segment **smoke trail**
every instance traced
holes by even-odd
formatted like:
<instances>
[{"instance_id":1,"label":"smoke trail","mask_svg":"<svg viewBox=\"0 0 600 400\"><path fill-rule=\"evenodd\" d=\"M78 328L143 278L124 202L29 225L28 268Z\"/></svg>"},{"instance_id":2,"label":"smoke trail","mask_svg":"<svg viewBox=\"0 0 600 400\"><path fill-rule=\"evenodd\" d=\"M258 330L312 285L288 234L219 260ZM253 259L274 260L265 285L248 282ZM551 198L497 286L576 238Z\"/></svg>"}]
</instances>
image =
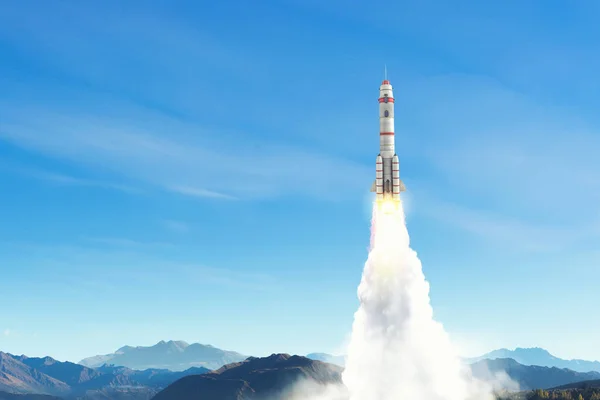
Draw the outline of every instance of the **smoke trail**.
<instances>
[{"instance_id":1,"label":"smoke trail","mask_svg":"<svg viewBox=\"0 0 600 400\"><path fill-rule=\"evenodd\" d=\"M346 367L342 377L350 395L350 400L387 400L410 399L443 400L465 400L475 397L482 400L482 392L474 393L464 368L441 324L434 320L429 297L429 285L424 276L420 260L410 246L403 209L387 214L374 207L372 223L370 252L358 290L360 306L355 315L351 340L348 349Z\"/></svg>"}]
</instances>

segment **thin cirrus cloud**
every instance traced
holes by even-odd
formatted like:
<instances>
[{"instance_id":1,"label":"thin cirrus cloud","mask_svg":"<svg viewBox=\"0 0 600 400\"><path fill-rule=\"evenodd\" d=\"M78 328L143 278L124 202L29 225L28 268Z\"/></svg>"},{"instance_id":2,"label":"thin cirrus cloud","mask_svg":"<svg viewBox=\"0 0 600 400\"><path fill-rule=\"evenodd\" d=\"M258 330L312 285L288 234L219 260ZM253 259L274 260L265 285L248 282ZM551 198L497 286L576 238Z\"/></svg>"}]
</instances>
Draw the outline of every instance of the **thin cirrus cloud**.
<instances>
[{"instance_id":1,"label":"thin cirrus cloud","mask_svg":"<svg viewBox=\"0 0 600 400\"><path fill-rule=\"evenodd\" d=\"M582 246L600 235L600 180L595 172L600 169L600 163L596 155L600 150L597 127L569 110L525 96L489 78L464 75L450 75L419 80L406 87L406 96L413 100L404 109L413 119L412 134L406 139L411 150L405 157L411 164L416 159L421 163L413 165L427 168L428 174L410 185L409 189L415 198L414 210L490 241L527 251L559 251Z\"/></svg>"},{"instance_id":2,"label":"thin cirrus cloud","mask_svg":"<svg viewBox=\"0 0 600 400\"><path fill-rule=\"evenodd\" d=\"M130 79L143 79L142 92L145 101L157 101L176 114L195 113L197 107L207 108L204 112L220 112L212 100L201 99L206 82L198 77L198 71L225 67L240 79L250 74L256 79L268 73L264 67L257 64L258 57L248 57L230 44L224 45L205 33L180 22L154 18L148 15L123 20L120 13L104 9L103 23L84 6L46 11L73 14L69 24L57 24L53 18L38 19L37 15L23 15L20 23L4 33L16 39L14 32L25 31L17 39L48 67L87 81L94 86L117 88L121 98L108 100L97 93L80 93L70 88L41 87L31 96L26 96L25 107L15 106L19 99L6 104L6 117L0 121L0 138L19 146L53 157L111 172L117 177L152 185L174 193L199 198L240 199L274 197L285 193L338 200L340 192L358 188L356 174L365 172L362 166L346 160L283 144L277 145L269 141L249 141L250 136L244 132L230 134L167 118L158 113L123 104L131 93L130 81L123 81L121 59L143 68ZM93 182L86 179L46 174L46 178L55 182L122 189L118 184ZM31 93L32 89L10 83L13 93ZM37 91L51 92L54 100L50 103ZM86 38L94 39L94 52L90 53ZM57 105L60 101L72 103L61 110ZM103 57L104 52L110 52L111 57ZM162 56L156 58L158 47ZM32 105L31 98L39 100ZM24 29L33 26L37 29Z\"/></svg>"},{"instance_id":3,"label":"thin cirrus cloud","mask_svg":"<svg viewBox=\"0 0 600 400\"><path fill-rule=\"evenodd\" d=\"M141 189L130 185L126 185L112 182L98 180L82 178L43 170L34 168L23 168L15 166L11 166L4 169L6 169L27 177L45 181L55 185L66 186L78 186L120 191L132 194L137 193L141 193Z\"/></svg>"},{"instance_id":4,"label":"thin cirrus cloud","mask_svg":"<svg viewBox=\"0 0 600 400\"><path fill-rule=\"evenodd\" d=\"M423 108L430 110L430 120L423 125L423 129L432 132L431 143L423 152L424 157L443 179L454 187L469 193L516 206L522 211L534 212L561 213L555 217L559 219L564 215L577 218L576 214L596 215L599 210L597 202L600 196L600 180L594 172L600 168L600 163L596 155L600 149L596 126L585 122L581 117L559 107L542 104L508 89L493 81L463 77L454 77L446 80L442 90L435 89L436 96L427 101L432 105ZM449 82L454 88L463 87L462 91L450 90ZM448 106L439 107L444 101Z\"/></svg>"},{"instance_id":5,"label":"thin cirrus cloud","mask_svg":"<svg viewBox=\"0 0 600 400\"><path fill-rule=\"evenodd\" d=\"M509 249L513 251L541 253L558 253L570 250L592 237L598 237L600 233L600 224L596 223L578 224L566 226L557 225L551 221L543 223L529 221L525 218L512 217L488 210L462 206L441 200L423 193L418 193L421 201L419 209L420 213L444 223L449 224L482 240L492 243L499 247Z\"/></svg>"},{"instance_id":6,"label":"thin cirrus cloud","mask_svg":"<svg viewBox=\"0 0 600 400\"><path fill-rule=\"evenodd\" d=\"M212 33L203 31L198 25L181 18L168 17L157 10L140 14L135 8L105 4L101 7L79 4L66 6L46 7L40 4L37 13L26 12L22 7L8 7L0 18L0 35L20 45L28 55L48 71L57 72L76 82L84 82L88 92L117 93L124 99L131 99L163 108L176 114L203 113L217 114L223 112L222 104L213 100L221 93L222 87L211 83L219 76L231 80L246 80L250 75L257 86L269 78L269 71L256 55L237 43L224 43ZM46 87L47 83L41 83L35 88L14 87L16 83L0 77L0 82L12 89L12 93L28 94L28 98L35 97L40 91L47 90L54 104L58 99L75 100L78 105L86 102L81 93L69 93L70 85L58 88ZM252 102L245 102L245 107L252 107ZM207 74L213 78L206 79Z\"/></svg>"},{"instance_id":7,"label":"thin cirrus cloud","mask_svg":"<svg viewBox=\"0 0 600 400\"><path fill-rule=\"evenodd\" d=\"M298 148L259 141L244 141L244 134L228 134L218 135L194 125L186 124L154 114L147 115L147 119L159 124L136 125L137 120L112 119L107 117L73 115L31 110L38 118L28 118L29 113L23 110L11 113L11 120L0 122L0 138L13 144L39 153L112 173L119 177L157 186L165 190L193 197L233 198L267 198L287 193L325 199L340 198L331 194L331 187L336 187L337 194L361 188L356 176L367 179L368 171L363 165ZM336 171L335 174L322 171Z\"/></svg>"},{"instance_id":8,"label":"thin cirrus cloud","mask_svg":"<svg viewBox=\"0 0 600 400\"><path fill-rule=\"evenodd\" d=\"M135 249L148 248L154 248L158 247L169 248L175 247L173 244L164 242L148 242L118 237L86 237L85 241L91 244L97 244L111 247L116 248Z\"/></svg>"},{"instance_id":9,"label":"thin cirrus cloud","mask_svg":"<svg viewBox=\"0 0 600 400\"><path fill-rule=\"evenodd\" d=\"M194 197L207 198L225 199L230 200L235 200L236 197L213 191L209 190L192 187L186 186L172 186L167 188L169 190L178 193Z\"/></svg>"},{"instance_id":10,"label":"thin cirrus cloud","mask_svg":"<svg viewBox=\"0 0 600 400\"><path fill-rule=\"evenodd\" d=\"M86 238L81 245L43 245L32 243L0 243L0 250L11 249L5 253L15 252L13 263L22 272L19 279L27 280L27 276L34 272L43 279L44 284L53 283L66 291L81 292L81 285L101 289L117 290L125 293L129 286L125 282L142 284L142 288L153 287L164 284L168 281L192 283L197 286L201 285L210 286L218 285L231 288L244 288L262 291L270 288L278 280L275 276L257 271L246 271L224 266L213 266L191 261L174 262L167 257L149 253L159 245L164 252L181 252L181 248L167 243L143 242L126 238ZM45 267L39 269L40 264Z\"/></svg>"},{"instance_id":11,"label":"thin cirrus cloud","mask_svg":"<svg viewBox=\"0 0 600 400\"><path fill-rule=\"evenodd\" d=\"M190 227L188 223L181 221L169 219L165 219L167 220L162 221L163 225L169 230L176 233L185 233L189 232L191 228Z\"/></svg>"}]
</instances>

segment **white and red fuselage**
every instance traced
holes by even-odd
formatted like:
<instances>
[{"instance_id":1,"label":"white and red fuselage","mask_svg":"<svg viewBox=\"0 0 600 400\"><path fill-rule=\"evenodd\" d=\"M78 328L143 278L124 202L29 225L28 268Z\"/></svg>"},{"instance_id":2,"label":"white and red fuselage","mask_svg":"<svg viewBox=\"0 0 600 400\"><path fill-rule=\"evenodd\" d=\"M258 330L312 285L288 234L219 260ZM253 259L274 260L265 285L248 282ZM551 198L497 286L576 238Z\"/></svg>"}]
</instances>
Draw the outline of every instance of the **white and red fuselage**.
<instances>
[{"instance_id":1,"label":"white and red fuselage","mask_svg":"<svg viewBox=\"0 0 600 400\"><path fill-rule=\"evenodd\" d=\"M377 201L392 200L396 202L400 202L400 192L405 191L405 187L399 176L399 159L395 152L394 135L394 100L392 86L386 78L380 86L379 103L380 139L380 152L376 159L376 178L371 191L376 193L376 197Z\"/></svg>"}]
</instances>

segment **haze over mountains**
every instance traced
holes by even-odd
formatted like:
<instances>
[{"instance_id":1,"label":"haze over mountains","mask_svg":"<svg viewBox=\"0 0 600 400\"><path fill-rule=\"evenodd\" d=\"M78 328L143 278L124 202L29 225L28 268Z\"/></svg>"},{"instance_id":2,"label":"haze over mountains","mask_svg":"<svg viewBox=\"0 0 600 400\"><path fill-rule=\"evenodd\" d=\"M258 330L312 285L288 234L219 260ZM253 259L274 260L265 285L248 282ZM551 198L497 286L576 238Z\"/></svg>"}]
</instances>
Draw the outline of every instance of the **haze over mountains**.
<instances>
[{"instance_id":1,"label":"haze over mountains","mask_svg":"<svg viewBox=\"0 0 600 400\"><path fill-rule=\"evenodd\" d=\"M471 364L481 360L490 359L488 360L501 359L512 359L523 365L532 366L536 365L539 366L565 368L579 372L586 372L595 371L600 372L600 361L589 361L577 359L567 360L556 357L544 349L535 347L536 348L515 348L514 350L504 349L498 349L477 357L467 358L464 359L467 363ZM342 366L344 365L345 356L337 356L324 353L311 353L306 356L312 359L331 363Z\"/></svg>"},{"instance_id":2,"label":"haze over mountains","mask_svg":"<svg viewBox=\"0 0 600 400\"><path fill-rule=\"evenodd\" d=\"M173 371L183 371L193 367L203 367L211 370L219 368L224 365L244 360L248 357L236 352L223 350L207 345L197 343L189 344L184 341L161 341L152 346L125 346L110 354L93 356L81 360L79 364L93 368L108 364L123 366L136 370L155 369L167 369Z\"/></svg>"},{"instance_id":3,"label":"haze over mountains","mask_svg":"<svg viewBox=\"0 0 600 400\"><path fill-rule=\"evenodd\" d=\"M600 372L600 361L589 361L577 359L569 360L561 359L554 356L546 350L541 348L518 348L511 350L502 348L485 354L479 357L471 358L467 359L467 362L472 363L484 359L489 359L510 358L524 365L533 365L562 368L567 368L574 371L583 372L595 371Z\"/></svg>"},{"instance_id":4,"label":"haze over mountains","mask_svg":"<svg viewBox=\"0 0 600 400\"><path fill-rule=\"evenodd\" d=\"M29 400L35 398L30 396L16 398L6 393L21 394L42 394L58 396L63 399L107 400L111 399L130 400L148 400L155 396L158 400L191 398L232 399L240 400L253 399L260 395L278 393L290 382L299 378L318 384L329 383L339 383L344 357L312 352L307 357L276 354L264 358L248 357L232 351L225 351L208 345L190 344L180 341L162 341L153 346L123 347L113 354L87 358L81 361L95 367L67 362L60 362L49 357L37 358L12 355L0 352L0 399ZM566 385L577 385L584 381L599 382L598 362L579 360L563 360L540 348L526 349L518 348L514 350L501 349L473 359L468 359L474 376L483 380L496 380L498 375L506 374L513 382L505 388L515 389L515 381L521 390L540 388L546 389ZM201 367L181 369L191 365L210 365L214 371ZM564 365L575 366L580 371L561 367ZM163 369L147 368L149 366L163 366ZM592 366L592 370L582 370L587 366ZM136 370L128 366L136 366L142 370ZM111 365L125 362L129 365ZM504 354L513 357L503 358ZM546 365L529 365L536 363Z\"/></svg>"},{"instance_id":5,"label":"haze over mountains","mask_svg":"<svg viewBox=\"0 0 600 400\"><path fill-rule=\"evenodd\" d=\"M568 369L563 369L555 367L537 366L531 366L523 365L512 359L508 358L498 358L493 360L487 359L480 360L470 365L473 376L483 381L493 382L500 373L505 373L513 382L505 382L504 389L521 390L530 390L539 388L546 389L562 385L591 380L600 379L600 372L595 371L587 372L578 372Z\"/></svg>"},{"instance_id":6,"label":"haze over mountains","mask_svg":"<svg viewBox=\"0 0 600 400\"><path fill-rule=\"evenodd\" d=\"M326 362L340 366L344 366L345 364L345 356L341 355L338 356L332 355L325 353L311 353L306 356L306 357L313 360Z\"/></svg>"}]
</instances>

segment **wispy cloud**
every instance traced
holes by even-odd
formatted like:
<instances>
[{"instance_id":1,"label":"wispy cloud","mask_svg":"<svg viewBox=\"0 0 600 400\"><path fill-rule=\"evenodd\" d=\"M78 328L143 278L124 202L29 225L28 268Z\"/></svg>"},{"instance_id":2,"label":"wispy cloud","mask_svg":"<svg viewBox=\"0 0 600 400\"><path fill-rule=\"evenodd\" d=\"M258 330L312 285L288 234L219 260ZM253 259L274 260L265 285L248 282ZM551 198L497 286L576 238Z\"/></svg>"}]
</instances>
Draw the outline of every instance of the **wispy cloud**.
<instances>
[{"instance_id":1,"label":"wispy cloud","mask_svg":"<svg viewBox=\"0 0 600 400\"><path fill-rule=\"evenodd\" d=\"M150 242L128 239L129 238L107 237L87 237L86 241L93 243L111 246L114 247L130 248L153 247L174 247L174 245L170 243L162 242Z\"/></svg>"},{"instance_id":2,"label":"wispy cloud","mask_svg":"<svg viewBox=\"0 0 600 400\"><path fill-rule=\"evenodd\" d=\"M368 168L347 160L277 143L245 139L243 134L221 133L217 135L198 126L155 114L146 114L142 123L129 119L114 119L106 116L68 115L39 110L14 109L10 119L0 122L0 138L41 153L92 167L138 181L151 184L188 196L225 199L238 198L262 198L283 195L303 195L334 200L341 198L341 194L363 189L369 178ZM28 118L33 113L37 114L35 119Z\"/></svg>"},{"instance_id":3,"label":"wispy cloud","mask_svg":"<svg viewBox=\"0 0 600 400\"><path fill-rule=\"evenodd\" d=\"M272 275L256 272L246 272L222 267L218 268L195 264L178 264L176 267L178 272L183 275L192 282L199 284L215 284L233 287L250 289L262 291L268 290L278 283L278 280Z\"/></svg>"},{"instance_id":4,"label":"wispy cloud","mask_svg":"<svg viewBox=\"0 0 600 400\"><path fill-rule=\"evenodd\" d=\"M176 105L180 112L209 105L201 100L205 91L212 96L215 86L208 84L199 71L210 70L214 76L226 76L233 79L250 74L256 78L269 75L258 57L252 57L251 50L231 43L223 44L221 40L184 17L162 12L160 6L150 7L142 14L136 6L125 6L106 3L99 7L83 4L49 7L40 3L36 13L27 12L27 7L6 7L0 19L0 34L32 50L38 60L52 70L59 70L73 77L90 82L92 87L99 85L106 91L118 87L126 95L142 93L146 99L161 104ZM214 109L222 108L213 104Z\"/></svg>"},{"instance_id":5,"label":"wispy cloud","mask_svg":"<svg viewBox=\"0 0 600 400\"><path fill-rule=\"evenodd\" d=\"M228 200L236 199L235 197L225 194L209 190L191 187L179 186L174 186L167 189L173 192L182 194L194 197L207 198L227 199Z\"/></svg>"},{"instance_id":6,"label":"wispy cloud","mask_svg":"<svg viewBox=\"0 0 600 400\"><path fill-rule=\"evenodd\" d=\"M173 232L180 233L185 233L189 231L190 227L186 222L168 219L163 221L164 226L169 230Z\"/></svg>"},{"instance_id":7,"label":"wispy cloud","mask_svg":"<svg viewBox=\"0 0 600 400\"><path fill-rule=\"evenodd\" d=\"M7 328L7 329L4 330L3 333L4 336L7 337L11 335L11 330Z\"/></svg>"},{"instance_id":8,"label":"wispy cloud","mask_svg":"<svg viewBox=\"0 0 600 400\"><path fill-rule=\"evenodd\" d=\"M564 225L556 224L552 220L544 222L532 221L525 217L513 217L486 209L479 209L463 205L459 205L435 199L423 193L416 194L419 200L418 211L421 215L426 215L447 224L452 225L481 239L507 249L532 252L561 252L565 250L572 250L574 246L588 242L590 237L600 237L600 225L593 221L583 225L578 224Z\"/></svg>"},{"instance_id":9,"label":"wispy cloud","mask_svg":"<svg viewBox=\"0 0 600 400\"><path fill-rule=\"evenodd\" d=\"M321 109L305 99L289 95L290 91L303 88L283 87L271 77L271 68L280 69L280 62L269 64L259 53L272 49L256 48L250 50L236 41L227 41L201 29L190 20L154 9L142 15L134 9L116 9L109 5L101 8L85 6L49 8L31 15L18 7L11 8L1 20L0 34L28 49L39 64L79 81L87 82L85 90L78 90L71 86L53 86L49 83L28 87L21 83L7 82L16 94L0 104L3 116L0 120L0 139L39 153L111 173L135 184L147 184L199 199L254 199L288 195L333 200L344 199L347 193L360 193L371 181L371 168L331 153L333 149L318 150L315 141L305 140L308 136L326 137L317 133L306 134L303 120L321 118ZM224 105L218 100L231 84L237 100ZM265 88L270 88L287 97L289 103L282 105L277 96L264 95ZM285 135L280 134L282 124L292 125L292 129ZM314 115L305 115L312 104ZM227 78L227 87L217 82ZM339 141L330 134L331 142Z\"/></svg>"},{"instance_id":10,"label":"wispy cloud","mask_svg":"<svg viewBox=\"0 0 600 400\"><path fill-rule=\"evenodd\" d=\"M0 167L5 170L27 177L41 180L63 186L72 186L93 187L102 189L122 191L129 193L141 193L141 189L128 185L91 179L86 179L39 169L28 167L24 167L3 163Z\"/></svg>"},{"instance_id":11,"label":"wispy cloud","mask_svg":"<svg viewBox=\"0 0 600 400\"><path fill-rule=\"evenodd\" d=\"M118 190L130 193L138 193L139 189L134 188L130 186L112 183L97 181L86 179L77 178L70 176L57 174L47 173L39 173L38 176L42 179L58 183L58 184L71 185L93 187Z\"/></svg>"},{"instance_id":12,"label":"wispy cloud","mask_svg":"<svg viewBox=\"0 0 600 400\"><path fill-rule=\"evenodd\" d=\"M0 250L9 249L14 252L13 263L23 270L38 265L44 265L43 269L36 271L44 285L48 282L77 292L89 290L98 291L128 291L132 285L137 285L141 288L149 288L164 285L168 282L176 287L180 287L182 281L186 283L186 287L219 286L226 288L264 291L277 287L278 277L258 271L247 271L242 268L222 267L206 265L189 257L180 261L173 261L173 254L180 256L181 248L165 244L114 238L89 238L88 242L101 244L109 248L101 248L91 245L41 245L33 243L0 242ZM162 248L160 252L151 252L147 250L158 247ZM24 273L23 280L28 275Z\"/></svg>"},{"instance_id":13,"label":"wispy cloud","mask_svg":"<svg viewBox=\"0 0 600 400\"><path fill-rule=\"evenodd\" d=\"M600 140L595 127L565 108L540 103L487 78L461 75L453 75L425 79L410 85L406 90L413 103L404 105L418 123L411 128L421 133L408 139L408 144L402 147L405 172L425 167L427 172L420 180L412 182L409 173L407 180L412 196L411 208L490 240L513 244L516 248L540 251L555 251L588 243L600 234L600 179L595 172L600 170L600 160L596 155L600 150Z\"/></svg>"}]
</instances>

